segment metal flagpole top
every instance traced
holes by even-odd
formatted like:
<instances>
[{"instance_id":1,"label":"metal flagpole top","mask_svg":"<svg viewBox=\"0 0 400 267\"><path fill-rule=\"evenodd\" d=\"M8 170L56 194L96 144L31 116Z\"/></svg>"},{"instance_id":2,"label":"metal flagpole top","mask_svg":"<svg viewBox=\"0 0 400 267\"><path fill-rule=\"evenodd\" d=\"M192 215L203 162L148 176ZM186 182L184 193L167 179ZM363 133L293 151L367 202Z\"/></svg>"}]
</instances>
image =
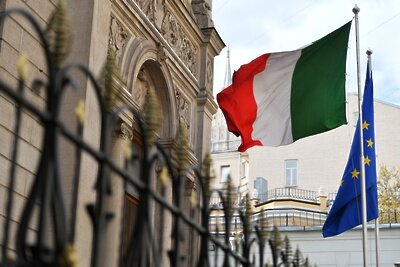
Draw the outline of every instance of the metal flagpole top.
<instances>
[{"instance_id":1,"label":"metal flagpole top","mask_svg":"<svg viewBox=\"0 0 400 267\"><path fill-rule=\"evenodd\" d=\"M357 3L352 10L355 15L357 15L360 11L360 9L357 5Z\"/></svg>"},{"instance_id":2,"label":"metal flagpole top","mask_svg":"<svg viewBox=\"0 0 400 267\"><path fill-rule=\"evenodd\" d=\"M367 56L367 63L369 67L369 71L368 75L371 75L372 71L371 60L371 56L373 52L373 50L372 49L368 48L366 52Z\"/></svg>"}]
</instances>

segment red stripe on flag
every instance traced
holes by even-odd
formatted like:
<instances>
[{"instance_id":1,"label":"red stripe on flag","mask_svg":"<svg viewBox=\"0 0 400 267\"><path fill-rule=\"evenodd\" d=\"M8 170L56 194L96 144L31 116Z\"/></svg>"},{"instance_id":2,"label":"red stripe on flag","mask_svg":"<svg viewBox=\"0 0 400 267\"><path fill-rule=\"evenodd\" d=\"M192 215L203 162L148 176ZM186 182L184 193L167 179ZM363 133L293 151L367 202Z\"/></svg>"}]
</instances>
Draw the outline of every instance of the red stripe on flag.
<instances>
[{"instance_id":1,"label":"red stripe on flag","mask_svg":"<svg viewBox=\"0 0 400 267\"><path fill-rule=\"evenodd\" d=\"M217 95L217 101L225 117L229 131L242 138L242 143L238 149L241 152L245 151L250 147L263 144L258 140L253 140L251 136L253 129L253 125L257 115L257 107L253 91L253 81L256 74L265 70L267 60L270 54L265 54L255 59L249 63L241 66L233 75L232 84Z\"/></svg>"}]
</instances>

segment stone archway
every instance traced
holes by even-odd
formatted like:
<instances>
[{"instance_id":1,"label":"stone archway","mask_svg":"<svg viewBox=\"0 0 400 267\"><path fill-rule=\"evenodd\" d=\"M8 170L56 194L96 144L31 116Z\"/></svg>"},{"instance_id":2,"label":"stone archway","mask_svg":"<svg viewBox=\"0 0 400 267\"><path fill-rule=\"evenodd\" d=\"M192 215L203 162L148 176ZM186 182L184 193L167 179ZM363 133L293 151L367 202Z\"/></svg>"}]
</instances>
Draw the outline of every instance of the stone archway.
<instances>
[{"instance_id":1,"label":"stone archway","mask_svg":"<svg viewBox=\"0 0 400 267\"><path fill-rule=\"evenodd\" d=\"M136 102L141 109L144 103L145 97L149 88L154 88L156 92L160 105L162 117L162 126L159 132L159 136L162 138L167 138L169 139L173 137L174 127L176 124L174 116L175 116L173 105L175 104L171 101L170 94L170 90L167 84L167 82L161 69L159 66L158 62L151 60L147 60L140 68L135 81L131 89L132 99Z\"/></svg>"},{"instance_id":2,"label":"stone archway","mask_svg":"<svg viewBox=\"0 0 400 267\"><path fill-rule=\"evenodd\" d=\"M155 44L142 38L131 38L127 43L120 60L122 78L126 83L128 90L135 105L139 110L142 108L148 88L153 87L156 92L161 105L161 112L163 116L162 125L159 133L160 139L172 139L178 127L178 118L176 106L176 98L172 79L169 74L168 67L163 57L159 57L161 48Z\"/></svg>"}]
</instances>

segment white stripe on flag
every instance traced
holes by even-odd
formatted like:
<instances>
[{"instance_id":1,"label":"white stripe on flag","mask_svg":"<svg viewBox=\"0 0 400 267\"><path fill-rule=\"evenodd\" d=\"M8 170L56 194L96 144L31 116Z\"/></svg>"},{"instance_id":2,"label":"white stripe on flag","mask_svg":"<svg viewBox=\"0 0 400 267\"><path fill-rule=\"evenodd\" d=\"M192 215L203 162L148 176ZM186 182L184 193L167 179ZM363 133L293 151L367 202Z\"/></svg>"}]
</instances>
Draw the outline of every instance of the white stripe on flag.
<instances>
[{"instance_id":1,"label":"white stripe on flag","mask_svg":"<svg viewBox=\"0 0 400 267\"><path fill-rule=\"evenodd\" d=\"M253 82L253 91L257 107L257 117L253 126L252 136L253 140L260 140L264 145L273 146L283 145L293 143L290 112L290 106L291 86L294 69L297 61L301 55L301 49L296 51L276 53L271 54L267 61L265 70L255 75Z\"/></svg>"}]
</instances>

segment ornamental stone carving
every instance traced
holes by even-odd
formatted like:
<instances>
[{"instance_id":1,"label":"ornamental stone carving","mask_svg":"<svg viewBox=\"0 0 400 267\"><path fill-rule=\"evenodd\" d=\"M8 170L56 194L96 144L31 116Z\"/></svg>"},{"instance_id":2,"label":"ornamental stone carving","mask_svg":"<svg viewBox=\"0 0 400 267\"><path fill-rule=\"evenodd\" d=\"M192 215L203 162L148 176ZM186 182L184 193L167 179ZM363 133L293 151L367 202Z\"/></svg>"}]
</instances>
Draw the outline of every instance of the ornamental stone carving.
<instances>
[{"instance_id":1,"label":"ornamental stone carving","mask_svg":"<svg viewBox=\"0 0 400 267\"><path fill-rule=\"evenodd\" d=\"M132 140L133 138L133 131L131 126L130 126L125 122L121 120L115 125L113 136L119 138L126 140Z\"/></svg>"},{"instance_id":2,"label":"ornamental stone carving","mask_svg":"<svg viewBox=\"0 0 400 267\"><path fill-rule=\"evenodd\" d=\"M198 25L202 28L212 27L213 25L212 17L211 12L212 8L211 7L211 2L213 1L207 0L192 0L191 4L193 12L197 20Z\"/></svg>"},{"instance_id":3,"label":"ornamental stone carving","mask_svg":"<svg viewBox=\"0 0 400 267\"><path fill-rule=\"evenodd\" d=\"M146 69L142 68L139 72L137 77L137 81L132 93L133 100L137 103L140 108L143 107L143 106L147 92L152 84L153 83L150 75Z\"/></svg>"},{"instance_id":4,"label":"ornamental stone carving","mask_svg":"<svg viewBox=\"0 0 400 267\"><path fill-rule=\"evenodd\" d=\"M209 58L207 58L206 63L206 88L212 88L213 76L213 63L211 59Z\"/></svg>"},{"instance_id":5,"label":"ornamental stone carving","mask_svg":"<svg viewBox=\"0 0 400 267\"><path fill-rule=\"evenodd\" d=\"M165 8L165 15L161 25L161 32L165 38L180 58L192 73L196 76L197 72L196 67L196 60L197 50L190 40L187 36L182 26L177 22L176 18L172 15L170 11Z\"/></svg>"},{"instance_id":6,"label":"ornamental stone carving","mask_svg":"<svg viewBox=\"0 0 400 267\"><path fill-rule=\"evenodd\" d=\"M111 18L109 33L109 49L115 51L116 58L117 62L120 62L120 59L123 49L125 46L128 39L128 34L127 32L121 25L113 15Z\"/></svg>"},{"instance_id":7,"label":"ornamental stone carving","mask_svg":"<svg viewBox=\"0 0 400 267\"><path fill-rule=\"evenodd\" d=\"M177 106L178 116L179 114L179 120L187 125L188 131L190 127L190 109L191 111L190 102L184 97L183 97L179 90L175 89L175 93Z\"/></svg>"},{"instance_id":8,"label":"ornamental stone carving","mask_svg":"<svg viewBox=\"0 0 400 267\"><path fill-rule=\"evenodd\" d=\"M171 13L168 9L165 4L165 0L135 0L136 3L143 12L147 17L156 27L159 30L175 52L193 74L196 76L197 72L196 67L196 60L197 50L185 33L184 28L178 23L176 19ZM182 1L187 5L186 1Z\"/></svg>"},{"instance_id":9,"label":"ornamental stone carving","mask_svg":"<svg viewBox=\"0 0 400 267\"><path fill-rule=\"evenodd\" d=\"M135 0L135 1L140 8L146 15L149 20L158 28L160 28L161 22L164 16L164 10L165 0Z\"/></svg>"},{"instance_id":10,"label":"ornamental stone carving","mask_svg":"<svg viewBox=\"0 0 400 267\"><path fill-rule=\"evenodd\" d=\"M164 48L161 43L157 43L156 48L157 46L157 58L159 62L164 62L166 60L167 56Z\"/></svg>"}]
</instances>

